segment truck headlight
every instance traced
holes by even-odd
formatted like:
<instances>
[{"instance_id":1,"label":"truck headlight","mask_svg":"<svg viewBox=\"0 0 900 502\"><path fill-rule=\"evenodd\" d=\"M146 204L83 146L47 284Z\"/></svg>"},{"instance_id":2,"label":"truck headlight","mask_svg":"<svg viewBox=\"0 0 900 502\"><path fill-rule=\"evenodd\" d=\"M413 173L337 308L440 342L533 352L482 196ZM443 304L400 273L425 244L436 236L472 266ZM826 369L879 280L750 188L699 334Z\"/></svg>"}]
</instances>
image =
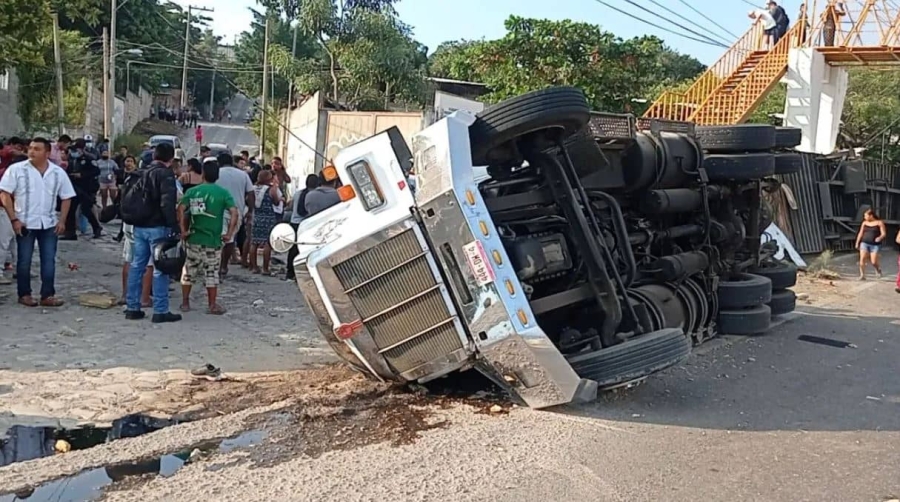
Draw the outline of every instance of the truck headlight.
<instances>
[{"instance_id":1,"label":"truck headlight","mask_svg":"<svg viewBox=\"0 0 900 502\"><path fill-rule=\"evenodd\" d=\"M366 162L362 161L348 167L348 172L353 183L359 192L362 203L367 211L380 207L385 203L383 196Z\"/></svg>"}]
</instances>

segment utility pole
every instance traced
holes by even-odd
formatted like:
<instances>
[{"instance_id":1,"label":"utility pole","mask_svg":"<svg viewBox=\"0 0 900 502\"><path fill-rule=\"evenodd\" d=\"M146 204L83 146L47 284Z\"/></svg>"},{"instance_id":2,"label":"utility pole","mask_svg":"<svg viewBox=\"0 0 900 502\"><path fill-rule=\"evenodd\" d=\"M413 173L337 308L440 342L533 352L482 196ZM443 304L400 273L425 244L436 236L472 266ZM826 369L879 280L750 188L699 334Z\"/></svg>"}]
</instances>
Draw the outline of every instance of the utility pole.
<instances>
[{"instance_id":1,"label":"utility pole","mask_svg":"<svg viewBox=\"0 0 900 502\"><path fill-rule=\"evenodd\" d=\"M294 25L293 28L292 51L292 58L296 59L297 42L298 28L299 25ZM294 84L293 77L289 82L288 105L288 110L290 110L292 105L293 97L293 82Z\"/></svg>"},{"instance_id":2,"label":"utility pole","mask_svg":"<svg viewBox=\"0 0 900 502\"><path fill-rule=\"evenodd\" d=\"M192 11L212 12L215 10L206 8L188 5L187 10L186 26L183 65L183 71L181 91L181 100L180 105L182 110L186 108L187 104L187 86L188 64L188 59L190 43L190 33L192 18Z\"/></svg>"},{"instance_id":3,"label":"utility pole","mask_svg":"<svg viewBox=\"0 0 900 502\"><path fill-rule=\"evenodd\" d=\"M109 90L107 98L108 99L107 106L111 116L114 112L114 98L116 91L116 81L115 77L116 63L116 36L117 14L118 7L117 0L110 0L111 16L111 20L109 32L109 53L108 51L109 61L108 66L109 72L108 76L109 80L108 86ZM110 140L111 145L113 139L114 133L111 119L109 129L104 135L105 138ZM126 96L127 94L127 83L126 85Z\"/></svg>"},{"instance_id":4,"label":"utility pole","mask_svg":"<svg viewBox=\"0 0 900 502\"><path fill-rule=\"evenodd\" d=\"M260 160L265 159L265 154L267 119L267 91L269 74L268 71L269 32L270 22L268 14L266 18L264 43L263 66L262 93L261 104L262 108L261 115L260 148Z\"/></svg>"},{"instance_id":5,"label":"utility pole","mask_svg":"<svg viewBox=\"0 0 900 502\"><path fill-rule=\"evenodd\" d=\"M112 111L110 105L109 73L109 65L110 59L108 30L105 26L102 31L103 45L103 74L104 122L104 137L108 137L111 133L111 115Z\"/></svg>"},{"instance_id":6,"label":"utility pole","mask_svg":"<svg viewBox=\"0 0 900 502\"><path fill-rule=\"evenodd\" d=\"M212 122L214 113L214 101L215 89L216 73L217 65L214 60L212 74L210 94L209 99L209 117ZM217 53L218 51L218 45L217 47Z\"/></svg>"},{"instance_id":7,"label":"utility pole","mask_svg":"<svg viewBox=\"0 0 900 502\"><path fill-rule=\"evenodd\" d=\"M63 79L61 61L61 53L59 39L59 28L58 13L53 12L53 34L55 71L57 83L57 111L58 135L61 136L64 132L64 94Z\"/></svg>"}]
</instances>

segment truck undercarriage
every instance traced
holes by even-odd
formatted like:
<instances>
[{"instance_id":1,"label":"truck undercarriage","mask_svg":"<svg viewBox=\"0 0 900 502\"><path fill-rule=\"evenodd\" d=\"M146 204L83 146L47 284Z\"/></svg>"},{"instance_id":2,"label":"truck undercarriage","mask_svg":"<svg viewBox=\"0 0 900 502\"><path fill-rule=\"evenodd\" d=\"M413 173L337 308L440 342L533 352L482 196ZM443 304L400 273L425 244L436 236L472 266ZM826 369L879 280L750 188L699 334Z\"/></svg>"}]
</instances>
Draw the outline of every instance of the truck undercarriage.
<instances>
[{"instance_id":1,"label":"truck undercarriage","mask_svg":"<svg viewBox=\"0 0 900 502\"><path fill-rule=\"evenodd\" d=\"M767 331L772 316L793 310L795 267L772 260L773 248L759 239L767 219L759 193L778 184L771 177L795 168L795 154L785 151L797 144L796 131L757 125L697 128L690 124L653 121L636 126L633 116L592 113L581 90L571 88L551 88L522 95L489 108L476 117L459 112L427 128L413 139L412 155L418 187L414 205L404 183L403 152L395 138L371 138L341 152L335 163L342 182L361 196L302 227L281 241L312 241L294 264L303 294L317 316L324 336L343 358L362 371L378 378L422 382L459 370L476 368L534 408L593 398L597 389L624 384L674 364L716 333L751 334ZM372 223L328 241L322 229L340 229L351 218ZM379 148L390 153L388 162L373 153Z\"/></svg>"}]
</instances>

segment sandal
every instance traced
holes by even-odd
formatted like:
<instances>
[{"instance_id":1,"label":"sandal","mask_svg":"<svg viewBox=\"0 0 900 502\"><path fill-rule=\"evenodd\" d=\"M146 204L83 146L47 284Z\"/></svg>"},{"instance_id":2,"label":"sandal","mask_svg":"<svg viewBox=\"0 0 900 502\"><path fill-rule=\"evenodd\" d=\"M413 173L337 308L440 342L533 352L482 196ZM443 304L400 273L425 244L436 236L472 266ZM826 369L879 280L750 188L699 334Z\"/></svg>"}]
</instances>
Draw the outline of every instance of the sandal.
<instances>
[{"instance_id":1,"label":"sandal","mask_svg":"<svg viewBox=\"0 0 900 502\"><path fill-rule=\"evenodd\" d=\"M190 312L191 310L191 309L190 305L188 305L182 304L181 306L180 304L179 310L182 312Z\"/></svg>"},{"instance_id":2,"label":"sandal","mask_svg":"<svg viewBox=\"0 0 900 502\"><path fill-rule=\"evenodd\" d=\"M35 307L39 305L39 304L32 296L28 295L29 296L23 296L18 299L18 303L27 307Z\"/></svg>"},{"instance_id":3,"label":"sandal","mask_svg":"<svg viewBox=\"0 0 900 502\"><path fill-rule=\"evenodd\" d=\"M225 308L218 304L214 304L214 305L209 307L206 312L207 314L212 315L222 315L226 313L227 311Z\"/></svg>"},{"instance_id":4,"label":"sandal","mask_svg":"<svg viewBox=\"0 0 900 502\"><path fill-rule=\"evenodd\" d=\"M251 271L252 274L257 275L261 273L261 270L258 268L252 268Z\"/></svg>"},{"instance_id":5,"label":"sandal","mask_svg":"<svg viewBox=\"0 0 900 502\"><path fill-rule=\"evenodd\" d=\"M51 297L44 298L40 301L40 305L44 307L59 307L63 305L64 301L55 297L51 296Z\"/></svg>"},{"instance_id":6,"label":"sandal","mask_svg":"<svg viewBox=\"0 0 900 502\"><path fill-rule=\"evenodd\" d=\"M117 306L123 306L127 304L127 302L125 298L123 297L121 298L119 298L116 303Z\"/></svg>"}]
</instances>

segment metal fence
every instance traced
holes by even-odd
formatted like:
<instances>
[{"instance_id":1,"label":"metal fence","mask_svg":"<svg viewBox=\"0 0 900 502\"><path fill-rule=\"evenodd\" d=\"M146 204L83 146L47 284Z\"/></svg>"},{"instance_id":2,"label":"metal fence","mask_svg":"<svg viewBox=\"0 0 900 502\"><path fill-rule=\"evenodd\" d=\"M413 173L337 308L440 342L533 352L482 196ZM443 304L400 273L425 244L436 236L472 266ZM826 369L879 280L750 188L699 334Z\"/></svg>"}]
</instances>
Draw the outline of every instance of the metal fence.
<instances>
[{"instance_id":1,"label":"metal fence","mask_svg":"<svg viewBox=\"0 0 900 502\"><path fill-rule=\"evenodd\" d=\"M837 158L825 158L812 154L803 154L802 168L798 173L777 177L789 188L796 202L796 209L789 204L776 205L788 214L776 219L788 222L789 229L785 229L799 253L818 253L828 249L835 251L845 251L854 249L855 240L864 211L872 207L894 232L900 224L900 166L872 160Z\"/></svg>"}]
</instances>

